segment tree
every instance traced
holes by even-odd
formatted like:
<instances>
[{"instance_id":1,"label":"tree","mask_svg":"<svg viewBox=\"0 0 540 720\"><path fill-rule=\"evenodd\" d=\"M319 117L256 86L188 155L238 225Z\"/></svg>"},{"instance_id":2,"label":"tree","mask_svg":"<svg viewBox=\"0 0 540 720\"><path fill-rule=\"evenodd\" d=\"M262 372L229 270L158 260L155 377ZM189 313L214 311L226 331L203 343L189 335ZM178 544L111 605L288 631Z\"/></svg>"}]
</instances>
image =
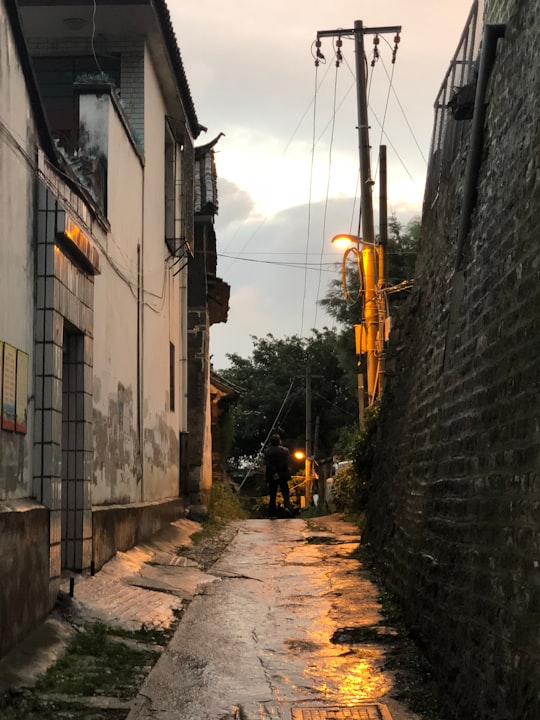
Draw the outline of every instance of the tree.
<instances>
[{"instance_id":1,"label":"tree","mask_svg":"<svg viewBox=\"0 0 540 720\"><path fill-rule=\"evenodd\" d=\"M405 281L409 281L414 279L416 259L421 233L421 221L418 217L410 221L404 228L394 215L389 221L388 243L386 255L386 279L387 285L396 286ZM393 293L390 297L391 303L398 303L403 301L408 293Z\"/></svg>"},{"instance_id":2,"label":"tree","mask_svg":"<svg viewBox=\"0 0 540 720\"><path fill-rule=\"evenodd\" d=\"M269 434L274 430L282 434L283 442L291 449L303 449L305 445L305 388L306 366L309 361L312 377L312 429L313 449L319 459L331 455L341 428L355 422L357 415L355 387L356 377L347 372L347 358L338 335L333 331L326 328L322 331L314 331L308 339L295 336L278 339L271 335L261 338L253 337L254 350L250 358L243 358L236 354L228 355L231 366L219 374L241 389L241 395L232 411L235 433L232 451L233 460L237 465L241 459L255 458ZM315 426L319 428L315 438Z\"/></svg>"}]
</instances>

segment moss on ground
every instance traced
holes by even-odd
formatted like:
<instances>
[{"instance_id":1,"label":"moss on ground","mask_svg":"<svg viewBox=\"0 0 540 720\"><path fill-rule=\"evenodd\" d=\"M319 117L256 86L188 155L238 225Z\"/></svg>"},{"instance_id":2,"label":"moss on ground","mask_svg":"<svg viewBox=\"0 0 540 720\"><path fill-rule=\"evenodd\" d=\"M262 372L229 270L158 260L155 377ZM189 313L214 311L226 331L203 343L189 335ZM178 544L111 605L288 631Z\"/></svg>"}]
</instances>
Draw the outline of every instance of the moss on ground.
<instances>
[{"instance_id":1,"label":"moss on ground","mask_svg":"<svg viewBox=\"0 0 540 720\"><path fill-rule=\"evenodd\" d=\"M39 679L35 687L18 692L10 692L0 698L0 719L5 720L118 720L123 720L129 712L129 703L136 695L173 631L160 632L143 627L133 632L113 627L96 621L75 633L59 658ZM112 698L116 700L115 707L107 707L107 701L100 705L99 698ZM92 698L91 703L84 698Z\"/></svg>"}]
</instances>

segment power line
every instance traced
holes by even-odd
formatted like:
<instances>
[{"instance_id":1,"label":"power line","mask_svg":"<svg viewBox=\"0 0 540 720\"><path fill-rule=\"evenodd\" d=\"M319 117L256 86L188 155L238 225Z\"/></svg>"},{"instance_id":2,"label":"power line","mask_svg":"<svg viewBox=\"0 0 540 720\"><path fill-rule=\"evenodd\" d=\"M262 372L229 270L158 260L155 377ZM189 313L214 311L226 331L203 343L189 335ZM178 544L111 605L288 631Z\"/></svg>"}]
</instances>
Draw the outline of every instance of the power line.
<instances>
[{"instance_id":1,"label":"power line","mask_svg":"<svg viewBox=\"0 0 540 720\"><path fill-rule=\"evenodd\" d=\"M330 188L332 161L332 154L335 128L336 110L337 95L338 75L339 65L336 61L336 66L334 86L333 101L332 127L331 132L328 159L328 177L324 211L322 233L322 238L320 258L322 263L322 257L324 252L324 248L326 240L326 226ZM321 283L321 274L319 274L315 306L314 326L316 327Z\"/></svg>"},{"instance_id":2,"label":"power line","mask_svg":"<svg viewBox=\"0 0 540 720\"><path fill-rule=\"evenodd\" d=\"M317 89L318 91L317 80L319 62L315 61L315 89L313 105L313 124L312 139L311 158L309 183L308 204L308 216L306 232L305 257L306 259L306 271L304 274L304 281L302 299L302 305L300 329L300 334L302 337L303 331L304 318L305 310L305 303L307 291L307 259L310 241L311 223L312 194L313 184L314 157L315 147L316 112Z\"/></svg>"},{"instance_id":3,"label":"power line","mask_svg":"<svg viewBox=\"0 0 540 720\"><path fill-rule=\"evenodd\" d=\"M236 260L247 262L271 265L275 266L295 268L307 270L322 270L322 265L332 266L337 270L339 263L334 262L320 263L309 263L305 262L301 263L294 263L280 262L269 260L259 260L238 256L234 256L226 255L225 257Z\"/></svg>"}]
</instances>

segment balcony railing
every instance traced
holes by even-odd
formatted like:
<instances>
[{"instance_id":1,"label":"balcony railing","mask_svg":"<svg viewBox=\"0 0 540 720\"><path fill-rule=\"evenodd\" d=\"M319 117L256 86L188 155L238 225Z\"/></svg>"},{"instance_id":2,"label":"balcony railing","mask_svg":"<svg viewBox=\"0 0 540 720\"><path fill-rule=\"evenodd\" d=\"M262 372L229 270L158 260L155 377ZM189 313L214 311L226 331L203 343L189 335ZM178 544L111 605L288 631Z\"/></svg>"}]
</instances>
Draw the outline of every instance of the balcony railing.
<instances>
[{"instance_id":1,"label":"balcony railing","mask_svg":"<svg viewBox=\"0 0 540 720\"><path fill-rule=\"evenodd\" d=\"M483 0L474 0L465 27L434 104L435 112L434 127L432 136L424 201L424 209L429 209L437 201L441 179L455 159L460 147L465 133L469 131L474 103L474 97L481 36L481 28L483 12Z\"/></svg>"}]
</instances>

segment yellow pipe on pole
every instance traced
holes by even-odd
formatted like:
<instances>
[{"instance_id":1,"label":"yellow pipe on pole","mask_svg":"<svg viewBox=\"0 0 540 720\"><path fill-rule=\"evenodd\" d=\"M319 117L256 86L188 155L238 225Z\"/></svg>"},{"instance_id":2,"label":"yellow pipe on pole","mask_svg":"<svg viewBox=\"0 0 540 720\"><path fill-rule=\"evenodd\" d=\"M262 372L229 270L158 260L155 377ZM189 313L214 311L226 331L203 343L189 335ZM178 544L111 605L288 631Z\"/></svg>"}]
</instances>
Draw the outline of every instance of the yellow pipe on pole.
<instances>
[{"instance_id":1,"label":"yellow pipe on pole","mask_svg":"<svg viewBox=\"0 0 540 720\"><path fill-rule=\"evenodd\" d=\"M366 331L367 380L368 405L372 406L375 400L378 374L377 338L378 332L378 311L376 299L376 287L377 279L376 260L377 248L365 246L362 250L362 258L365 282L365 292L364 319Z\"/></svg>"}]
</instances>

